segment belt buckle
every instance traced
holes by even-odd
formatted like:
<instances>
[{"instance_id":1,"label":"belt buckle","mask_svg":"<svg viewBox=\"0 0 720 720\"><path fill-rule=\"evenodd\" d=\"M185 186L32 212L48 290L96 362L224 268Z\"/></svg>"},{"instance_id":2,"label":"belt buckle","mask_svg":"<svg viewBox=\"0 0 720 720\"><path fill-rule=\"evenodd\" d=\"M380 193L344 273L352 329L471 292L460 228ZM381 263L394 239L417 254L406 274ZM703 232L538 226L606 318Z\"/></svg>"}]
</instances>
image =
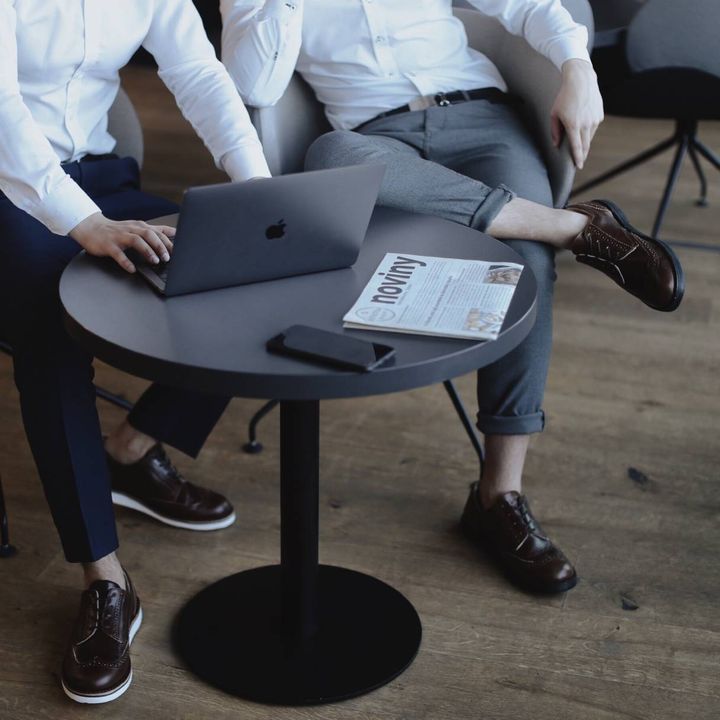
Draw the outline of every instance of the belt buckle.
<instances>
[{"instance_id":1,"label":"belt buckle","mask_svg":"<svg viewBox=\"0 0 720 720\"><path fill-rule=\"evenodd\" d=\"M434 97L435 103L436 101L437 106L441 107L445 107L451 105L451 101L449 100L444 92L438 92Z\"/></svg>"}]
</instances>

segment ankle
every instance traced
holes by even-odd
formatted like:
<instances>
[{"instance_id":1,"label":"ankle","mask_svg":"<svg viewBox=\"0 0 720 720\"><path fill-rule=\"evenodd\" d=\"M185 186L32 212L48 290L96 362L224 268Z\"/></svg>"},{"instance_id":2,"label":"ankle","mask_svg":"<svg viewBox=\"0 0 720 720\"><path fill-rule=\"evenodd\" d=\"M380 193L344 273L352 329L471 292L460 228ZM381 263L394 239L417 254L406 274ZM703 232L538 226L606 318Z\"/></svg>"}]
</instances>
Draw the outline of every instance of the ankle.
<instances>
[{"instance_id":1,"label":"ankle","mask_svg":"<svg viewBox=\"0 0 720 720\"><path fill-rule=\"evenodd\" d=\"M509 481L506 478L499 481L493 478L482 477L477 484L476 495L484 510L490 509L501 497L510 492L516 492L520 495L522 491L520 483Z\"/></svg>"},{"instance_id":2,"label":"ankle","mask_svg":"<svg viewBox=\"0 0 720 720\"><path fill-rule=\"evenodd\" d=\"M125 420L120 426L105 439L105 448L109 455L117 462L123 464L132 464L143 458L156 443L154 439L136 430Z\"/></svg>"},{"instance_id":3,"label":"ankle","mask_svg":"<svg viewBox=\"0 0 720 720\"><path fill-rule=\"evenodd\" d=\"M93 562L83 564L83 568L85 587L88 588L94 582L100 580L110 581L115 583L123 589L126 589L125 577L123 569L121 564L115 553L111 554Z\"/></svg>"},{"instance_id":4,"label":"ankle","mask_svg":"<svg viewBox=\"0 0 720 720\"><path fill-rule=\"evenodd\" d=\"M562 222L558 227L560 246L565 249L569 248L573 241L586 227L589 221L588 217L572 210L560 209L557 212L562 214Z\"/></svg>"}]
</instances>

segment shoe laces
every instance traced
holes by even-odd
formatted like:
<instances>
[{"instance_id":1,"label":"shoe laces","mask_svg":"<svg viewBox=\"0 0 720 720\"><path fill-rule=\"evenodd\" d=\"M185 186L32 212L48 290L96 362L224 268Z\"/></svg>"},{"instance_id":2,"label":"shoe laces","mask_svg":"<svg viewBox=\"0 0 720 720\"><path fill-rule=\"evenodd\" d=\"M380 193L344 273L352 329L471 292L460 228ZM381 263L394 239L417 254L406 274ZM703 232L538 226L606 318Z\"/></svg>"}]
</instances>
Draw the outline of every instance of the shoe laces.
<instances>
[{"instance_id":1,"label":"shoe laces","mask_svg":"<svg viewBox=\"0 0 720 720\"><path fill-rule=\"evenodd\" d=\"M517 508L523 523L527 528L530 533L535 533L542 534L542 533L538 524L531 512L524 497L518 499Z\"/></svg>"}]
</instances>

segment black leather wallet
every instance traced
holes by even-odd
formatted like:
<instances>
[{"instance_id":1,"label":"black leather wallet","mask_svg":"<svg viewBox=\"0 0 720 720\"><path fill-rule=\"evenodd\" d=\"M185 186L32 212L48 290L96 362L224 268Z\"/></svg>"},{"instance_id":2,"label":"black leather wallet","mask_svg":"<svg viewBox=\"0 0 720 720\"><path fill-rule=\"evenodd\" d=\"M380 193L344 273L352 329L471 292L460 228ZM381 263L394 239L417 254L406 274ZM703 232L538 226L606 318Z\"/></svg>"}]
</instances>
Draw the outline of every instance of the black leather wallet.
<instances>
[{"instance_id":1,"label":"black leather wallet","mask_svg":"<svg viewBox=\"0 0 720 720\"><path fill-rule=\"evenodd\" d=\"M390 346L372 342L329 331L302 325L294 325L267 341L266 346L267 350L274 353L291 356L314 361L340 368L368 372L388 361L395 353L395 349Z\"/></svg>"}]
</instances>

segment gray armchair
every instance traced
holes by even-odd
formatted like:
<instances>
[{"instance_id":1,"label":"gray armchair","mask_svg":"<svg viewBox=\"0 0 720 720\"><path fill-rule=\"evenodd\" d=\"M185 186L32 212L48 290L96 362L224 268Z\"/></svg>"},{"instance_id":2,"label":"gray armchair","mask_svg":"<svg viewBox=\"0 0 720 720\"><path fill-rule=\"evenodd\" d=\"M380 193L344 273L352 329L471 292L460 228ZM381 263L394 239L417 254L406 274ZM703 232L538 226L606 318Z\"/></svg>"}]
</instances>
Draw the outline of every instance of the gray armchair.
<instances>
[{"instance_id":1,"label":"gray armchair","mask_svg":"<svg viewBox=\"0 0 720 720\"><path fill-rule=\"evenodd\" d=\"M114 152L122 157L134 157L141 168L144 156L144 144L142 127L134 107L124 90L120 88L108 115L108 130L117 142Z\"/></svg>"},{"instance_id":2,"label":"gray armchair","mask_svg":"<svg viewBox=\"0 0 720 720\"><path fill-rule=\"evenodd\" d=\"M550 112L560 84L560 74L553 64L533 50L524 39L508 33L499 22L475 10L455 7L454 12L464 22L470 46L479 49L495 63L508 84L510 91L522 98L532 127L537 128L537 137L547 165L555 207L565 206L574 178L575 170L566 142L558 149L551 143ZM323 110L312 90L296 72L282 98L272 107L250 108L250 115L259 135L271 172L276 175L303 171L306 150L317 137L331 129ZM445 381L444 386L482 465L483 451L477 434L452 381ZM589 39L593 37L594 29L592 12L587 0L563 0L576 21L587 27ZM256 437L258 423L278 402L270 401L259 410L250 422L248 442L243 446L247 453L258 453L262 448Z\"/></svg>"},{"instance_id":3,"label":"gray armchair","mask_svg":"<svg viewBox=\"0 0 720 720\"><path fill-rule=\"evenodd\" d=\"M559 150L552 145L550 130L550 111L560 84L560 74L552 63L534 51L523 38L511 35L494 19L483 15L476 10L455 8L455 14L464 22L470 45L484 52L497 66L512 92L523 99L532 125L537 129L537 136L547 164L555 206L564 206L574 179L574 167L565 144ZM306 150L315 138L330 129L322 108L311 89L296 72L281 100L272 107L250 109L251 117L260 137L270 169L274 175L302 171ZM593 15L587 0L564 0L564 4L578 23L588 26L589 38L593 36Z\"/></svg>"}]
</instances>

